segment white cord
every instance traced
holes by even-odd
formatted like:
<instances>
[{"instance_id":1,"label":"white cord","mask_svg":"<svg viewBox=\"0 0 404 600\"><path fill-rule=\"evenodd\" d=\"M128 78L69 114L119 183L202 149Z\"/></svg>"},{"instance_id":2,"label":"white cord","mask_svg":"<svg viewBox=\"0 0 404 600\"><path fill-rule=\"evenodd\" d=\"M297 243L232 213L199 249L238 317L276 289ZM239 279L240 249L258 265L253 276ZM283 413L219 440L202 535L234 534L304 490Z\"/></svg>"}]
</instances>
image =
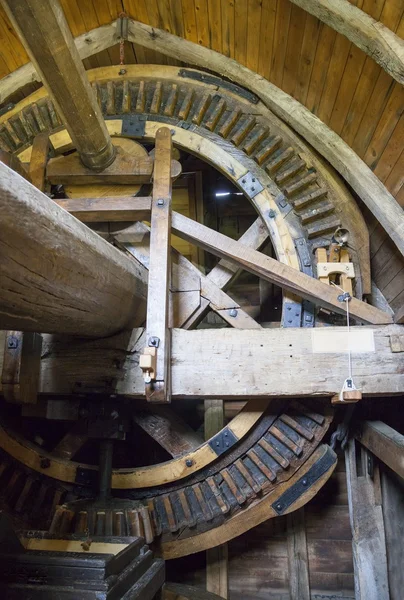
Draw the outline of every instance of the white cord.
<instances>
[{"instance_id":1,"label":"white cord","mask_svg":"<svg viewBox=\"0 0 404 600\"><path fill-rule=\"evenodd\" d=\"M348 376L345 380L341 389L339 396L340 401L344 401L343 394L344 390L355 390L357 389L353 382L352 373L352 360L350 338L349 306L350 294L337 285L333 282L330 283L340 290L341 290L344 295L347 294L344 299L346 306L347 328L348 359Z\"/></svg>"}]
</instances>

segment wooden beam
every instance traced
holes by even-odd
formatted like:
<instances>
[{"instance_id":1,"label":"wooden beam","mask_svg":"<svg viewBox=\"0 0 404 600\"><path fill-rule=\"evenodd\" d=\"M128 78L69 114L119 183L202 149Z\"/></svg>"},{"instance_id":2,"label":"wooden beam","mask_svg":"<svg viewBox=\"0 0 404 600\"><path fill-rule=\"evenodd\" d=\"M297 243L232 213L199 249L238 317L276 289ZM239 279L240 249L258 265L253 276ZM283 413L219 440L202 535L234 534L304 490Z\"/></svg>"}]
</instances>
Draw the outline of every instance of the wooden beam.
<instances>
[{"instance_id":1,"label":"wooden beam","mask_svg":"<svg viewBox=\"0 0 404 600\"><path fill-rule=\"evenodd\" d=\"M55 203L12 170L0 162L0 209L2 216L2 232L0 244L1 279L0 290L0 329L78 334L86 336L104 336L141 324L145 315L146 275L143 267L127 257L59 207Z\"/></svg>"},{"instance_id":2,"label":"wooden beam","mask_svg":"<svg viewBox=\"0 0 404 600\"><path fill-rule=\"evenodd\" d=\"M295 4L316 17L330 27L346 37L375 61L400 84L404 84L404 41L382 23L375 20L368 14L346 0L290 0Z\"/></svg>"},{"instance_id":3,"label":"wooden beam","mask_svg":"<svg viewBox=\"0 0 404 600\"><path fill-rule=\"evenodd\" d=\"M146 386L146 398L152 402L171 402L170 379L170 332L168 328L169 322L169 289L171 273L171 214L172 194L171 171L172 143L171 134L169 127L161 127L156 133L155 156L155 163L153 175L153 189L151 215L150 251L148 286L146 328L147 350L156 352L155 363L152 377L145 378Z\"/></svg>"},{"instance_id":4,"label":"wooden beam","mask_svg":"<svg viewBox=\"0 0 404 600\"><path fill-rule=\"evenodd\" d=\"M33 185L38 189L43 192L45 191L46 173L46 168L50 146L49 134L45 133L41 133L35 137L33 141L31 159L29 165L29 177Z\"/></svg>"},{"instance_id":5,"label":"wooden beam","mask_svg":"<svg viewBox=\"0 0 404 600\"><path fill-rule=\"evenodd\" d=\"M195 244L223 259L229 260L237 264L239 268L244 269L290 292L340 314L346 314L345 303L337 299L341 292L337 288L325 284L291 267L252 249L222 234L177 213L173 213L172 220L172 228L174 233L183 239ZM360 322L378 324L391 323L392 319L390 315L353 297L348 305L351 316Z\"/></svg>"},{"instance_id":6,"label":"wooden beam","mask_svg":"<svg viewBox=\"0 0 404 600\"><path fill-rule=\"evenodd\" d=\"M71 154L67 156L60 156L52 159L48 162L46 175L51 184L74 185L101 184L126 184L149 183L151 182L154 165L153 157L138 158L127 153L117 146L116 149L116 157L113 163L100 172L97 172L83 165L77 154ZM181 172L181 164L174 159L171 163L171 177L175 178L179 176Z\"/></svg>"},{"instance_id":7,"label":"wooden beam","mask_svg":"<svg viewBox=\"0 0 404 600\"><path fill-rule=\"evenodd\" d=\"M264 78L236 61L219 53L154 27L135 21L129 20L128 40L175 58L179 56L186 62L215 72L226 77L256 94L276 115L287 123L321 154L344 178L352 187L364 203L379 221L404 256L404 211L373 172L343 140L300 103Z\"/></svg>"},{"instance_id":8,"label":"wooden beam","mask_svg":"<svg viewBox=\"0 0 404 600\"><path fill-rule=\"evenodd\" d=\"M396 473L404 479L404 436L386 424L381 421L365 421L362 426L361 431L357 438L360 442L363 445Z\"/></svg>"},{"instance_id":9,"label":"wooden beam","mask_svg":"<svg viewBox=\"0 0 404 600\"><path fill-rule=\"evenodd\" d=\"M206 551L206 588L208 592L214 593L223 598L227 599L229 590L228 587L228 548L227 544L223 544ZM224 426L224 401L220 399L214 399L210 400L205 400L204 405L205 410L204 415L204 426L205 440L208 440L219 432Z\"/></svg>"},{"instance_id":10,"label":"wooden beam","mask_svg":"<svg viewBox=\"0 0 404 600\"><path fill-rule=\"evenodd\" d=\"M290 600L310 600L311 597L310 592L308 556L305 521L305 511L303 507L287 515L287 538L288 560L288 572Z\"/></svg>"},{"instance_id":11,"label":"wooden beam","mask_svg":"<svg viewBox=\"0 0 404 600\"><path fill-rule=\"evenodd\" d=\"M15 30L21 39L30 58L48 91L57 109L59 116L65 124L83 162L88 168L102 170L114 161L115 152L99 106L93 93L64 14L58 0L2 0L3 6Z\"/></svg>"},{"instance_id":12,"label":"wooden beam","mask_svg":"<svg viewBox=\"0 0 404 600\"><path fill-rule=\"evenodd\" d=\"M354 439L351 439L345 452L345 458L347 474L348 501L352 534L353 538L352 542L353 554L355 593L355 600L390 600L387 565L385 533L381 501L380 476L378 467L374 464L369 470L368 453L364 448L357 447Z\"/></svg>"},{"instance_id":13,"label":"wooden beam","mask_svg":"<svg viewBox=\"0 0 404 600\"><path fill-rule=\"evenodd\" d=\"M119 197L113 196L107 197L92 198L55 199L55 202L62 208L67 211L79 220L86 223L107 222L141 221L150 219L152 198L150 196L142 197L127 196Z\"/></svg>"},{"instance_id":14,"label":"wooden beam","mask_svg":"<svg viewBox=\"0 0 404 600\"><path fill-rule=\"evenodd\" d=\"M402 541L404 537L404 481L386 468L381 468L382 498L384 524L385 528L386 545L389 581L390 600L401 600L403 595L404 583L404 547Z\"/></svg>"},{"instance_id":15,"label":"wooden beam","mask_svg":"<svg viewBox=\"0 0 404 600\"><path fill-rule=\"evenodd\" d=\"M329 397L340 391L347 374L347 355L345 351L314 353L312 337L315 329L291 328L241 330L225 329L186 330L172 329L172 357L171 361L172 395L176 398L221 398L231 400L242 400L246 398L261 398L305 396ZM145 345L144 329L135 329L129 337L126 332L114 337L86 342L56 340L51 336L44 336L41 366L40 393L57 395L70 394L78 389L92 391L106 390L130 397L144 397L144 382L138 362ZM353 355L353 379L364 396L403 395L404 385L401 353L392 353L390 346L390 335L401 330L401 326L392 325L383 327L372 327L376 351ZM341 341L340 336L346 336L346 327L327 327L328 344ZM365 327L351 327L353 338ZM0 339L0 365L2 361L3 343Z\"/></svg>"}]
</instances>

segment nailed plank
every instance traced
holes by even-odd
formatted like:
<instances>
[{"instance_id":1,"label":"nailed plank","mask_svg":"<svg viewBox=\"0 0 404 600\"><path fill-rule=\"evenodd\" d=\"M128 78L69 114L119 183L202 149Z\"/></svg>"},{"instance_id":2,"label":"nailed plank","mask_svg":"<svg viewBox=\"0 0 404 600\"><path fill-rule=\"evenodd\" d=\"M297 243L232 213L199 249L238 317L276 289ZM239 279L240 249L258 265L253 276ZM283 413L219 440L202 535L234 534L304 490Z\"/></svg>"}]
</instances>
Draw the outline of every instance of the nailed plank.
<instances>
[{"instance_id":1,"label":"nailed plank","mask_svg":"<svg viewBox=\"0 0 404 600\"><path fill-rule=\"evenodd\" d=\"M235 399L286 396L331 396L339 391L347 375L347 353L312 353L312 330L303 328L262 329L257 330L209 329L192 331L172 329L172 393L174 397ZM58 341L50 336L44 336L41 364L41 379L39 392L49 394L69 394L77 390L80 383L80 390L109 390L131 397L144 397L144 384L138 361L145 344L144 329L135 329L131 335L127 333L105 339L85 342ZM401 326L393 325L384 327L374 327L375 351L353 357L353 376L364 396L401 395L404 389L401 353L392 353L390 346L390 335L401 331ZM331 340L334 331L341 332L345 328L329 326L328 330ZM0 338L0 357L3 352L3 342ZM4 339L4 331L0 337Z\"/></svg>"},{"instance_id":2,"label":"nailed plank","mask_svg":"<svg viewBox=\"0 0 404 600\"><path fill-rule=\"evenodd\" d=\"M100 109L87 78L84 67L60 4L47 0L4 0L3 5L12 24L22 41L33 63L49 93L60 117L65 124L84 164L89 168L104 169L114 160L115 152Z\"/></svg>"},{"instance_id":3,"label":"nailed plank","mask_svg":"<svg viewBox=\"0 0 404 600\"><path fill-rule=\"evenodd\" d=\"M122 197L110 196L97 198L82 198L60 199L54 200L58 205L65 210L81 221L87 223L91 223L113 221L140 221L150 219L151 207L151 196L142 197L126 196Z\"/></svg>"},{"instance_id":4,"label":"nailed plank","mask_svg":"<svg viewBox=\"0 0 404 600\"><path fill-rule=\"evenodd\" d=\"M177 213L174 213L172 219L172 230L180 237L190 242L198 245L217 256L234 262L240 267L297 295L338 313L345 314L346 310L345 305L338 300L340 293L336 288L327 285L285 264L279 262L207 227ZM351 316L361 322L380 324L393 322L391 316L378 309L356 299L352 297L349 308Z\"/></svg>"},{"instance_id":5,"label":"nailed plank","mask_svg":"<svg viewBox=\"0 0 404 600\"><path fill-rule=\"evenodd\" d=\"M184 61L214 71L251 90L279 117L307 140L347 181L383 226L400 251L404 256L404 212L386 188L359 157L343 140L296 100L257 74L233 60L208 49L153 27L133 21L129 21L129 38L146 47L155 49L169 56L182 56Z\"/></svg>"},{"instance_id":6,"label":"nailed plank","mask_svg":"<svg viewBox=\"0 0 404 600\"><path fill-rule=\"evenodd\" d=\"M404 436L386 424L381 421L365 421L362 426L360 435L358 437L359 441L370 451L400 476L404 479Z\"/></svg>"},{"instance_id":7,"label":"nailed plank","mask_svg":"<svg viewBox=\"0 0 404 600\"><path fill-rule=\"evenodd\" d=\"M127 257L59 207L55 203L12 170L0 163L0 208L2 216L0 291L0 328L12 330L68 333L93 336L110 335L126 327L132 327L141 323L144 317L146 288L144 268Z\"/></svg>"},{"instance_id":8,"label":"nailed plank","mask_svg":"<svg viewBox=\"0 0 404 600\"><path fill-rule=\"evenodd\" d=\"M399 83L404 84L404 41L382 23L375 20L368 14L346 0L290 0L295 4L303 9L346 37L372 58Z\"/></svg>"}]
</instances>

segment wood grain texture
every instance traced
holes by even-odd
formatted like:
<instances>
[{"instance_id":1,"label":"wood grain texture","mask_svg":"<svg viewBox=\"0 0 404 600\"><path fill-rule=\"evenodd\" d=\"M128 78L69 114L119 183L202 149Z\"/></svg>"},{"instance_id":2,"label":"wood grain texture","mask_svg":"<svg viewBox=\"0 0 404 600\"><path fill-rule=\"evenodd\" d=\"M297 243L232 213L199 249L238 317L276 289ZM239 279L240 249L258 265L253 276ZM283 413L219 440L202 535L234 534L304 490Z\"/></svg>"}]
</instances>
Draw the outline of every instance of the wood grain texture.
<instances>
[{"instance_id":1,"label":"wood grain texture","mask_svg":"<svg viewBox=\"0 0 404 600\"><path fill-rule=\"evenodd\" d=\"M404 436L386 424L381 421L366 421L362 424L361 433L358 437L360 443L387 465L391 469L401 477L404 478Z\"/></svg>"},{"instance_id":2,"label":"wood grain texture","mask_svg":"<svg viewBox=\"0 0 404 600\"><path fill-rule=\"evenodd\" d=\"M395 79L400 83L404 84L404 41L386 27L346 0L290 0L295 4L317 17L323 22L345 36L372 58Z\"/></svg>"},{"instance_id":3,"label":"wood grain texture","mask_svg":"<svg viewBox=\"0 0 404 600\"><path fill-rule=\"evenodd\" d=\"M58 206L46 196L0 162L0 202L2 215L1 268L1 301L0 328L26 331L59 332L97 336L107 335L143 322L145 311L146 280L143 267L130 260Z\"/></svg>"}]
</instances>

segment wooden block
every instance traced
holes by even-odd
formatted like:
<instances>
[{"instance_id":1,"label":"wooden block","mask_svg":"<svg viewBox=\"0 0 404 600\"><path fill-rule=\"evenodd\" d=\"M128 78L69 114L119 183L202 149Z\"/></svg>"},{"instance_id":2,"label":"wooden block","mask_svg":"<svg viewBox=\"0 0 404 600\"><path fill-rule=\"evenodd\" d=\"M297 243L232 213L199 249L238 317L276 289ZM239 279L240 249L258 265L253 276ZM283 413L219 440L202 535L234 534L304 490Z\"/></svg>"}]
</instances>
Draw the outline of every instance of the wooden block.
<instances>
[{"instance_id":1,"label":"wooden block","mask_svg":"<svg viewBox=\"0 0 404 600\"><path fill-rule=\"evenodd\" d=\"M391 351L394 353L400 352L404 352L404 335L390 335L390 341Z\"/></svg>"},{"instance_id":2,"label":"wooden block","mask_svg":"<svg viewBox=\"0 0 404 600\"><path fill-rule=\"evenodd\" d=\"M360 390L350 390L348 391L344 391L342 395L342 401L340 398L339 394L335 395L331 398L331 402L333 405L340 404L351 403L355 403L361 400L362 398L362 394Z\"/></svg>"},{"instance_id":3,"label":"wooden block","mask_svg":"<svg viewBox=\"0 0 404 600\"><path fill-rule=\"evenodd\" d=\"M17 331L8 331L5 340L3 369L1 381L3 390L3 395L8 402L19 403L35 404L37 400L37 394L39 385L42 338L39 334L26 332L24 333Z\"/></svg>"}]
</instances>

